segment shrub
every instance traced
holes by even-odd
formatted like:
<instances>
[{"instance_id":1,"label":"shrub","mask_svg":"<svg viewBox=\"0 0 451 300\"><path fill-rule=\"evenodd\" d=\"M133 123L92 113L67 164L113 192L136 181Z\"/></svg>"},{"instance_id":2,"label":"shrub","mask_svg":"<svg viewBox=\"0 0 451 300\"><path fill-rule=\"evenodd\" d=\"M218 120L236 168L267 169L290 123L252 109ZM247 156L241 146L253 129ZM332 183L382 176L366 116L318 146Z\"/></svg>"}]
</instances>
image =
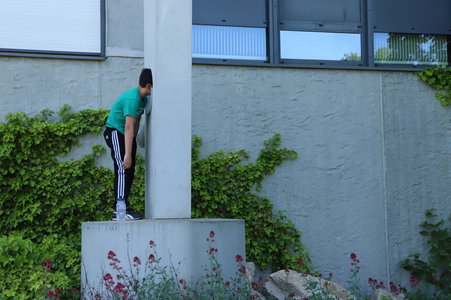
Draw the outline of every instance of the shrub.
<instances>
[{"instance_id":1,"label":"shrub","mask_svg":"<svg viewBox=\"0 0 451 300\"><path fill-rule=\"evenodd\" d=\"M110 220L113 196L113 172L107 168L96 166L96 158L107 151L100 145L92 146L93 152L77 160L61 160L77 144L80 136L100 133L108 114L106 110L85 110L71 113L69 106L64 106L57 115L46 109L32 118L23 113L7 114L5 123L0 123L0 205L0 248L4 257L15 260L19 252L15 253L13 249L21 249L26 254L20 259L25 265L4 263L4 267L11 275L9 279L17 283L35 273L45 258L57 258L52 265L53 278L59 278L60 274L66 274L70 284L61 278L59 286L65 288L78 283L80 266L81 222ZM294 151L279 148L281 141L279 134L267 141L256 162L245 165L239 163L249 156L245 151L219 152L203 159L199 158L200 137L193 137L192 194L193 218L241 218L246 220L246 244L248 251L248 259L265 268L271 263L273 268L289 268L304 271L310 269L310 259L300 239L301 234L282 212L273 213L271 201L251 191L261 189L261 183L264 178L275 171L275 167L287 160L297 158ZM144 161L138 156L133 190L129 200L136 210L143 211L144 200ZM18 293L25 295L30 289L28 284L18 285L11 283L11 287ZM56 255L58 248L71 250L68 255ZM41 248L40 244L51 244L53 247Z\"/></svg>"}]
</instances>

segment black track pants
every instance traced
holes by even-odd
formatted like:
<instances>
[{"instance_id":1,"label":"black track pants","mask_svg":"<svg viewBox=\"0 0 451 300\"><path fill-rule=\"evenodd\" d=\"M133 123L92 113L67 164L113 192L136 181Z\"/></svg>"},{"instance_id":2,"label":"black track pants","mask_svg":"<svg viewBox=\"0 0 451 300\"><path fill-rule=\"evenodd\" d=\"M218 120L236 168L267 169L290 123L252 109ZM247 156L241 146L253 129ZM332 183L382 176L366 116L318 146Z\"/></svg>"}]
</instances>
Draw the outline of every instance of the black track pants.
<instances>
[{"instance_id":1,"label":"black track pants","mask_svg":"<svg viewBox=\"0 0 451 300\"><path fill-rule=\"evenodd\" d=\"M125 136L121 132L116 129L106 127L104 132L104 136L106 143L111 150L111 156L113 160L114 164L114 174L115 172L114 186L115 202L113 208L115 211L116 203L116 199L120 198L124 198L126 202L127 210L131 209L130 208L128 200L128 197L134 178L136 155L136 150L137 146L136 142L136 138L133 139L132 152L132 163L130 168L124 169L122 163L124 159L125 153Z\"/></svg>"}]
</instances>

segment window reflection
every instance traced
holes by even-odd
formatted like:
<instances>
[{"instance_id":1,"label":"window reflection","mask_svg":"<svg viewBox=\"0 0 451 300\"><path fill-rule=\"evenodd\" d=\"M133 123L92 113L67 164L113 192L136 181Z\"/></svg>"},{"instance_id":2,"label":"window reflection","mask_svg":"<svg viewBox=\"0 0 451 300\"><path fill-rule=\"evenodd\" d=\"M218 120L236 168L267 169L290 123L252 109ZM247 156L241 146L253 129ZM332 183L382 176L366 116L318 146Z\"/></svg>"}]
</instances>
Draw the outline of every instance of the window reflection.
<instances>
[{"instance_id":1,"label":"window reflection","mask_svg":"<svg viewBox=\"0 0 451 300\"><path fill-rule=\"evenodd\" d=\"M374 33L374 48L375 62L381 64L412 64L416 65L429 64L448 64L448 45L447 36L441 35L417 34L380 33Z\"/></svg>"},{"instance_id":2,"label":"window reflection","mask_svg":"<svg viewBox=\"0 0 451 300\"><path fill-rule=\"evenodd\" d=\"M316 32L284 31L280 31L280 36L281 58L286 59L324 60L349 61L361 61L361 49L360 34L342 33Z\"/></svg>"},{"instance_id":3,"label":"window reflection","mask_svg":"<svg viewBox=\"0 0 451 300\"><path fill-rule=\"evenodd\" d=\"M259 60L266 60L266 28L260 28L236 27L225 26L193 25L192 48L192 58L199 58L232 59Z\"/></svg>"}]
</instances>

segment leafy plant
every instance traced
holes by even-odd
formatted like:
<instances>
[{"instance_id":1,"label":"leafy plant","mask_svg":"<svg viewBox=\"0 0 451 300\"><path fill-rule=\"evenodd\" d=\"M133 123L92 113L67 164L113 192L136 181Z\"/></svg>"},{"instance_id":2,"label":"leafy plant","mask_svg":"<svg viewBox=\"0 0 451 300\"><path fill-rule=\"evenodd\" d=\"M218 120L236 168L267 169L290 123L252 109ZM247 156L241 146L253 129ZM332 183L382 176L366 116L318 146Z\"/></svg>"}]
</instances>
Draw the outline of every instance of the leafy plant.
<instances>
[{"instance_id":1,"label":"leafy plant","mask_svg":"<svg viewBox=\"0 0 451 300\"><path fill-rule=\"evenodd\" d=\"M289 219L279 211L274 214L272 203L266 198L260 196L253 191L261 191L261 181L268 175L274 173L275 167L287 160L294 160L297 156L296 152L285 148L279 149L281 142L280 133L264 142L265 147L261 151L255 163L240 164L243 160L249 158L249 154L243 150L225 153L224 151L220 151L201 159L200 154L201 139L197 135L193 139L192 162L192 217L197 218L235 218L244 219L246 223L246 239L247 259L254 262L264 269L270 265L274 269L281 269L288 268L305 272L310 269L310 259L305 246L300 242L301 233Z\"/></svg>"},{"instance_id":2,"label":"leafy plant","mask_svg":"<svg viewBox=\"0 0 451 300\"><path fill-rule=\"evenodd\" d=\"M408 258L402 261L401 265L415 277L420 281L423 281L427 284L432 286L436 291L437 296L441 294L451 294L451 285L449 284L451 281L451 232L450 228L445 226L445 222L442 218L439 222L434 222L434 220L437 216L432 208L425 212L426 220L420 224L421 229L420 234L427 237L429 246L428 261L422 260L420 253L410 254Z\"/></svg>"},{"instance_id":3,"label":"leafy plant","mask_svg":"<svg viewBox=\"0 0 451 300\"><path fill-rule=\"evenodd\" d=\"M0 271L11 293L18 295L15 299L35 299L36 286L24 285L24 279L40 277L41 262L49 258L53 261L50 281L36 280L40 285L49 286L48 291L54 292L60 287L59 295L70 295L72 287L79 287L81 228L81 222L110 220L113 196L113 172L109 169L97 166L95 161L105 150L103 146L93 146L93 152L77 160L61 160L77 144L80 136L100 133L108 114L106 110L85 110L73 113L66 104L57 115L46 109L32 118L23 113L7 114L5 123L0 123L0 254L3 269ZM264 267L273 261L273 267L294 268L307 270L310 266L310 259L299 239L301 234L290 221L280 212L273 215L271 201L250 191L255 187L260 191L260 183L266 175L274 172L275 167L287 159L293 159L297 156L293 151L277 148L280 144L280 134L266 142L256 164L238 165L248 155L243 151L214 154L204 160L199 158L200 137L193 137L193 217L222 217L243 218L247 221L246 225L248 260L252 260ZM138 155L133 190L129 199L136 211L144 211L144 163ZM56 249L71 249L64 252ZM5 293L2 298L8 299Z\"/></svg>"},{"instance_id":4,"label":"leafy plant","mask_svg":"<svg viewBox=\"0 0 451 300\"><path fill-rule=\"evenodd\" d=\"M435 96L441 103L445 107L451 105L451 68L444 66L438 66L435 68L428 68L422 71L418 72L418 74L422 80L429 84L432 88L440 90L444 90L444 92L436 92Z\"/></svg>"},{"instance_id":5,"label":"leafy plant","mask_svg":"<svg viewBox=\"0 0 451 300\"><path fill-rule=\"evenodd\" d=\"M77 299L78 290L73 290L78 284L74 283L74 279L80 277L77 271L78 257L78 250L70 245L70 242L63 242L55 235L51 235L43 239L41 243L35 243L18 235L4 236L0 238L0 276L2 279L2 289L0 289L0 299L33 299L42 298L43 295L47 295L57 294L64 295L64 299L69 299L70 295L75 295L73 299Z\"/></svg>"}]
</instances>

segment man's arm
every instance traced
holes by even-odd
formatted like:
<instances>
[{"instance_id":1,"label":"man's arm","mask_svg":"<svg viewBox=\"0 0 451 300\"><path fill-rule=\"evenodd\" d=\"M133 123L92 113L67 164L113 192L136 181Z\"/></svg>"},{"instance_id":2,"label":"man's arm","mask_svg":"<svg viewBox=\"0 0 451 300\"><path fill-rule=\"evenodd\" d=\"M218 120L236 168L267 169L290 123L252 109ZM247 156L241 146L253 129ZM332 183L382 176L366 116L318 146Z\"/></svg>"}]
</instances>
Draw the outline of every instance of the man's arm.
<instances>
[{"instance_id":1,"label":"man's arm","mask_svg":"<svg viewBox=\"0 0 451 300\"><path fill-rule=\"evenodd\" d=\"M132 149L133 141L135 130L135 118L131 116L127 115L126 116L126 121L124 133L125 133L125 154L123 164L124 168L127 169L131 167L132 161Z\"/></svg>"},{"instance_id":2,"label":"man's arm","mask_svg":"<svg viewBox=\"0 0 451 300\"><path fill-rule=\"evenodd\" d=\"M137 137L140 126L141 115L136 118L136 123L134 132L134 136Z\"/></svg>"}]
</instances>

